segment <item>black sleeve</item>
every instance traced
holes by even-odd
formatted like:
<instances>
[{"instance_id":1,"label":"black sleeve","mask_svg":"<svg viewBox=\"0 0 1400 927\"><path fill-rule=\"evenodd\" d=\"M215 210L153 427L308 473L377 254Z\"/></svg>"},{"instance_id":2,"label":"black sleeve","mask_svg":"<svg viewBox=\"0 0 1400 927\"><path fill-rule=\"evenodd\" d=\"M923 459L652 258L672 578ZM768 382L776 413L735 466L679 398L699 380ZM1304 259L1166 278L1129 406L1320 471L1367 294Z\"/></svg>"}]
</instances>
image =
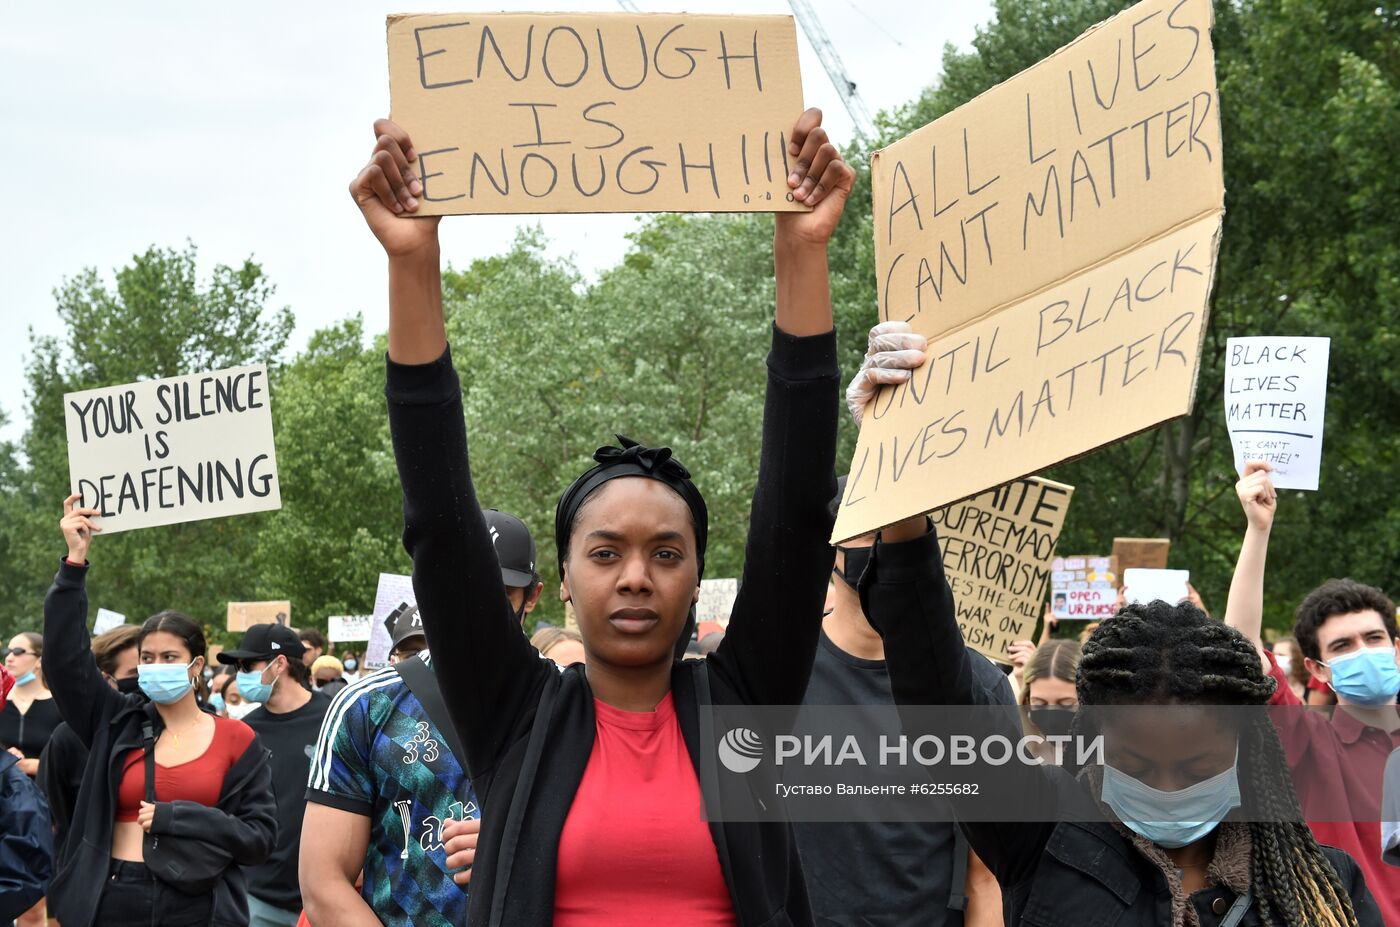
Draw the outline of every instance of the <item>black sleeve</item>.
<instances>
[{"instance_id":1,"label":"black sleeve","mask_svg":"<svg viewBox=\"0 0 1400 927\"><path fill-rule=\"evenodd\" d=\"M115 704L129 698L115 690L104 681L96 665L86 624L88 607L85 585L88 566L74 566L64 559L61 564L44 602L45 677L61 715L85 746L90 746L94 732L103 718L115 713Z\"/></svg>"},{"instance_id":2,"label":"black sleeve","mask_svg":"<svg viewBox=\"0 0 1400 927\"><path fill-rule=\"evenodd\" d=\"M55 846L61 846L71 826L73 813L87 759L88 752L69 725L63 724L57 728L42 752L35 781L49 803L55 832Z\"/></svg>"},{"instance_id":3,"label":"black sleeve","mask_svg":"<svg viewBox=\"0 0 1400 927\"><path fill-rule=\"evenodd\" d=\"M508 745L520 715L535 704L550 664L538 659L510 609L493 544L471 481L461 389L448 349L436 362L409 366L388 361L386 395L392 442L403 493L405 547L412 558L414 588L431 651L451 661L454 670L438 677L449 712L466 751L465 764L473 779L489 771Z\"/></svg>"},{"instance_id":4,"label":"black sleeve","mask_svg":"<svg viewBox=\"0 0 1400 927\"><path fill-rule=\"evenodd\" d=\"M931 528L923 537L891 544L878 538L867 570L859 585L866 617L882 635L893 694L898 706L998 706L1004 704L1003 683L973 662L983 658L965 646L957 621L955 602L945 576L935 531ZM1032 875L1055 826L1052 821L1002 823L959 821L971 845L1006 890ZM1011 763L998 770L999 788L1007 788L1012 776L1017 796L1040 808L1054 808L1061 788L1043 769ZM1021 734L1013 712L987 712L989 722L1006 724L1005 735L1017 740Z\"/></svg>"},{"instance_id":5,"label":"black sleeve","mask_svg":"<svg viewBox=\"0 0 1400 927\"><path fill-rule=\"evenodd\" d=\"M760 466L752 504L742 580L723 642L709 658L709 667L723 676L747 704L800 705L809 679L819 636L823 600L834 556L829 540L833 522L828 506L835 493L834 463L837 429L839 376L834 332L799 338L775 328L769 359Z\"/></svg>"}]
</instances>

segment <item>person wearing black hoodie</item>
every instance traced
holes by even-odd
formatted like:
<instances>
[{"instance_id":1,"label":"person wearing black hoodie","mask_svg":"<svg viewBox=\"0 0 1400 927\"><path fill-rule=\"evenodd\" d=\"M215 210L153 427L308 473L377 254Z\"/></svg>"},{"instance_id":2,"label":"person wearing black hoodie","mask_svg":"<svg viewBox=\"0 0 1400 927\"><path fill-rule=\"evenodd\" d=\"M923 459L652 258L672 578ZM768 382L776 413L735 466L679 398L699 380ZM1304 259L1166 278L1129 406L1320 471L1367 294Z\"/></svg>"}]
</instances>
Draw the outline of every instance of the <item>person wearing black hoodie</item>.
<instances>
[{"instance_id":1,"label":"person wearing black hoodie","mask_svg":"<svg viewBox=\"0 0 1400 927\"><path fill-rule=\"evenodd\" d=\"M700 713L707 704L800 704L812 664L825 579L831 568L829 499L833 493L838 380L827 268L827 248L855 176L820 126L821 112L809 109L791 132L792 198L812 209L777 214L774 241L776 309L758 478L751 513L744 582L722 645L703 661L679 662L676 643L688 637L702 574L708 516L698 489L669 451L622 440L623 447L599 449L595 467L569 487L555 515L563 594L578 616L588 662L558 670L521 635L499 580L497 557L471 480L460 387L448 352L442 312L436 218L412 218L423 184L409 172L416 153L406 133L389 121L376 122L376 151L350 191L389 257L390 295L388 398L391 433L405 499L405 545L414 560L414 585L433 653L451 658L455 672L438 677L484 814L472 865L470 924L546 925L654 923L812 925L813 918L791 827L788 823L705 822L699 789Z\"/></svg>"},{"instance_id":2,"label":"person wearing black hoodie","mask_svg":"<svg viewBox=\"0 0 1400 927\"><path fill-rule=\"evenodd\" d=\"M74 824L50 890L50 914L68 927L124 927L137 924L247 926L248 914L243 867L263 863L274 844L277 824L268 754L246 724L205 713L194 691L201 678L207 648L200 627L188 617L167 610L145 621L139 639L138 682L147 699L122 693L105 682L89 650L86 589L87 555L98 511L77 506L78 494L65 499L61 529L69 550L44 601L45 634L51 642L53 693L64 718L90 751L73 815Z\"/></svg>"}]
</instances>

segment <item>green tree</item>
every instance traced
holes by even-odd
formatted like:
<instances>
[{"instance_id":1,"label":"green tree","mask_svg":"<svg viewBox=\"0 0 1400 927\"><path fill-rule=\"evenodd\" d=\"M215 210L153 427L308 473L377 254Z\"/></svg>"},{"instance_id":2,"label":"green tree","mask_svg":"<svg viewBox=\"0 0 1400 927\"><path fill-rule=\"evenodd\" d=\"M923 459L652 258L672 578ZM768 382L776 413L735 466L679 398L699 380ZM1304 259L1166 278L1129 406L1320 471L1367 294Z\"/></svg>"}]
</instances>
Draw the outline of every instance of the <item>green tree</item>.
<instances>
[{"instance_id":1,"label":"green tree","mask_svg":"<svg viewBox=\"0 0 1400 927\"><path fill-rule=\"evenodd\" d=\"M251 258L236 268L218 264L202 282L197 272L197 251L191 243L182 250L151 248L115 272L112 287L91 267L64 282L55 292L55 311L65 330L57 337L32 337L27 373L29 401L28 427L21 443L25 466L13 479L6 504L17 508L7 535L9 550L3 621L11 630L41 626L40 602L62 549L56 528L68 487L64 392L258 362L268 363L276 389L276 361L294 325L289 311L269 309L274 288ZM96 575L102 577L92 602L138 619L166 607L185 610L213 628L223 627L226 601L245 598L257 581L250 572L257 533L268 519L261 515L188 523L159 530L127 532L98 540L94 546Z\"/></svg>"}]
</instances>

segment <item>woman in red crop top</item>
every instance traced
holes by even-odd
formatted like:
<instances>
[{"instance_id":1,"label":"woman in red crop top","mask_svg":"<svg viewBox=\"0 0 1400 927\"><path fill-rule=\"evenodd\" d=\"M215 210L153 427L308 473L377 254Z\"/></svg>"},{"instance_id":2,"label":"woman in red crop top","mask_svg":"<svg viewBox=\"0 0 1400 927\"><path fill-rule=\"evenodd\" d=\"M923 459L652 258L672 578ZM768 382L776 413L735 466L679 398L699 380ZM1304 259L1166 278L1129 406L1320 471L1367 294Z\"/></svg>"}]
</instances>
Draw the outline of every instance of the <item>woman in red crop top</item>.
<instances>
[{"instance_id":1,"label":"woman in red crop top","mask_svg":"<svg viewBox=\"0 0 1400 927\"><path fill-rule=\"evenodd\" d=\"M67 842L52 885L50 913L67 925L247 925L247 902L240 868L264 861L275 836L275 807L267 754L244 722L215 717L200 704L207 646L200 626L186 615L166 610L145 621L138 636L140 696L121 693L105 683L90 656L86 627L86 556L92 533L99 530L96 510L77 506L77 495L66 499L62 530L69 549L45 603L45 629L64 654L78 655L51 671L53 694L66 721L91 749L73 817L76 835Z\"/></svg>"}]
</instances>

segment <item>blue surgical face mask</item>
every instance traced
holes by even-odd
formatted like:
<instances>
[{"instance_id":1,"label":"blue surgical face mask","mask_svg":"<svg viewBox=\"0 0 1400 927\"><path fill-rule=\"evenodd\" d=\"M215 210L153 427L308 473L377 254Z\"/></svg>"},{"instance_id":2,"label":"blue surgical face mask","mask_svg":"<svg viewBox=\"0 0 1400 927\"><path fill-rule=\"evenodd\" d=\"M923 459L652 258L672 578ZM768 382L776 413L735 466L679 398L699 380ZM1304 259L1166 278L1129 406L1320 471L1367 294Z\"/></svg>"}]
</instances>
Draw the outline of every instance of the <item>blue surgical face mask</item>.
<instances>
[{"instance_id":1,"label":"blue surgical face mask","mask_svg":"<svg viewBox=\"0 0 1400 927\"><path fill-rule=\"evenodd\" d=\"M358 666L358 660L351 658L344 661L343 665L345 670L348 672L353 672L357 670Z\"/></svg>"},{"instance_id":2,"label":"blue surgical face mask","mask_svg":"<svg viewBox=\"0 0 1400 927\"><path fill-rule=\"evenodd\" d=\"M253 671L236 673L236 681L239 691L245 700L257 703L264 703L271 697L276 678L270 683L262 683L262 676L266 669Z\"/></svg>"},{"instance_id":3,"label":"blue surgical face mask","mask_svg":"<svg viewBox=\"0 0 1400 927\"><path fill-rule=\"evenodd\" d=\"M1153 788L1109 765L1105 765L1101 797L1124 825L1156 845L1167 848L1178 848L1191 844L1211 833L1228 814L1241 803L1236 762L1220 774L1178 791L1162 791Z\"/></svg>"},{"instance_id":4,"label":"blue surgical face mask","mask_svg":"<svg viewBox=\"0 0 1400 927\"><path fill-rule=\"evenodd\" d=\"M1332 670L1331 686L1336 693L1350 702L1367 706L1385 705L1393 702L1400 691L1400 668L1397 669L1394 646L1364 648L1322 663Z\"/></svg>"},{"instance_id":5,"label":"blue surgical face mask","mask_svg":"<svg viewBox=\"0 0 1400 927\"><path fill-rule=\"evenodd\" d=\"M15 686L24 686L36 680L36 673L32 670L15 679Z\"/></svg>"},{"instance_id":6,"label":"blue surgical face mask","mask_svg":"<svg viewBox=\"0 0 1400 927\"><path fill-rule=\"evenodd\" d=\"M221 694L216 693L209 696L208 705L213 711L218 712L223 710L225 706L224 698Z\"/></svg>"},{"instance_id":7,"label":"blue surgical face mask","mask_svg":"<svg viewBox=\"0 0 1400 927\"><path fill-rule=\"evenodd\" d=\"M143 664L138 666L138 678L140 687L150 700L158 704L171 704L178 701L191 691L192 683L189 673L194 661L187 664Z\"/></svg>"}]
</instances>

